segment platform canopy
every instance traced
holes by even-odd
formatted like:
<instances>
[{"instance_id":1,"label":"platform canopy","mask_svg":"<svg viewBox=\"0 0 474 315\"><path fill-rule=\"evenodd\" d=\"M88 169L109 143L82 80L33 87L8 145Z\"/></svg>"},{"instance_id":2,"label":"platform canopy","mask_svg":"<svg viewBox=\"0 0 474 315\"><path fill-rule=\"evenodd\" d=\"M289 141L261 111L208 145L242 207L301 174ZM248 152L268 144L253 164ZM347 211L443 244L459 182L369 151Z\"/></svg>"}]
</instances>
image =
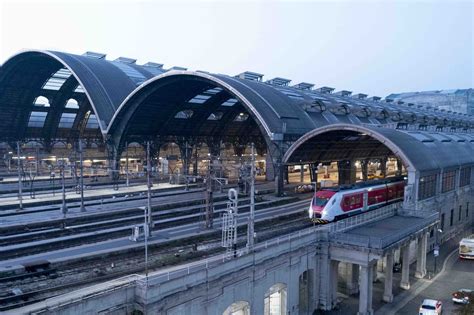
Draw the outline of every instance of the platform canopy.
<instances>
[{"instance_id":1,"label":"platform canopy","mask_svg":"<svg viewBox=\"0 0 474 315\"><path fill-rule=\"evenodd\" d=\"M298 164L318 161L325 162L344 160L358 160L384 158L392 156L401 159L406 168L423 172L438 171L442 169L456 168L474 165L474 134L470 133L459 134L449 133L392 129L378 126L362 126L347 124L335 124L314 129L303 136L294 143L285 154L284 162L290 164Z\"/></svg>"}]
</instances>

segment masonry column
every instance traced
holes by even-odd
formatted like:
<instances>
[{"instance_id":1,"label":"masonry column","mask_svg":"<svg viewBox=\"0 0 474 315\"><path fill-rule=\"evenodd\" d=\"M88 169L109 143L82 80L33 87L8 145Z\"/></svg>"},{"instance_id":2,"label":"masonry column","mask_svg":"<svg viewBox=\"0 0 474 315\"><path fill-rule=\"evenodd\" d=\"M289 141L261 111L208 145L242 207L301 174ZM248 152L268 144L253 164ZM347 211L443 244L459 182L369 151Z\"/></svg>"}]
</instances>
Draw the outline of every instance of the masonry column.
<instances>
[{"instance_id":1,"label":"masonry column","mask_svg":"<svg viewBox=\"0 0 474 315\"><path fill-rule=\"evenodd\" d=\"M378 277L377 270L377 261L373 266L373 277L372 279L373 283L377 282Z\"/></svg>"},{"instance_id":2,"label":"masonry column","mask_svg":"<svg viewBox=\"0 0 474 315\"><path fill-rule=\"evenodd\" d=\"M393 287L393 273L394 255L393 251L391 251L386 254L385 280L384 283L384 290L383 301L390 303L393 301L393 295L392 291Z\"/></svg>"},{"instance_id":3,"label":"masonry column","mask_svg":"<svg viewBox=\"0 0 474 315\"><path fill-rule=\"evenodd\" d=\"M333 260L331 260L331 270L330 268L331 276L330 280L331 290L331 307L333 308L336 306L337 302L337 298L338 280L338 273L339 261Z\"/></svg>"},{"instance_id":4,"label":"masonry column","mask_svg":"<svg viewBox=\"0 0 474 315\"><path fill-rule=\"evenodd\" d=\"M409 274L410 263L409 260L410 249L410 245L408 242L402 249L402 274L400 286L403 289L408 290L410 289Z\"/></svg>"},{"instance_id":5,"label":"masonry column","mask_svg":"<svg viewBox=\"0 0 474 315\"><path fill-rule=\"evenodd\" d=\"M358 315L373 315L372 304L372 274L373 270L371 265L366 266L360 265L360 285L359 304L359 308Z\"/></svg>"},{"instance_id":6,"label":"masonry column","mask_svg":"<svg viewBox=\"0 0 474 315\"><path fill-rule=\"evenodd\" d=\"M353 295L358 293L359 291L359 265L357 264L351 264L350 271L350 272L347 278L347 284L346 284L348 292L349 295Z\"/></svg>"},{"instance_id":7,"label":"masonry column","mask_svg":"<svg viewBox=\"0 0 474 315\"><path fill-rule=\"evenodd\" d=\"M416 278L424 278L426 274L426 257L427 247L428 235L427 233L423 233L421 237L418 239L417 254L416 272L415 275Z\"/></svg>"}]
</instances>

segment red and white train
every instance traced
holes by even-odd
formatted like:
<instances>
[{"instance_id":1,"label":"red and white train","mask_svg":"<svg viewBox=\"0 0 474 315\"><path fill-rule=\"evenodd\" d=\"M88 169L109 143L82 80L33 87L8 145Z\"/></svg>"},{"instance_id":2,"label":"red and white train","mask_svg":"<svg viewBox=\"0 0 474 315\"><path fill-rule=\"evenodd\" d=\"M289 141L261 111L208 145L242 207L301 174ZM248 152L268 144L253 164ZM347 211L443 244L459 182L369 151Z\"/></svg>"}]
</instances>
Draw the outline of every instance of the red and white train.
<instances>
[{"instance_id":1,"label":"red and white train","mask_svg":"<svg viewBox=\"0 0 474 315\"><path fill-rule=\"evenodd\" d=\"M308 212L310 219L317 223L326 223L362 213L385 205L396 201L403 200L405 183L404 178L396 177L398 178L389 179L382 181L377 181L360 184L347 189L338 188L336 189L325 189L317 191L313 197Z\"/></svg>"}]
</instances>

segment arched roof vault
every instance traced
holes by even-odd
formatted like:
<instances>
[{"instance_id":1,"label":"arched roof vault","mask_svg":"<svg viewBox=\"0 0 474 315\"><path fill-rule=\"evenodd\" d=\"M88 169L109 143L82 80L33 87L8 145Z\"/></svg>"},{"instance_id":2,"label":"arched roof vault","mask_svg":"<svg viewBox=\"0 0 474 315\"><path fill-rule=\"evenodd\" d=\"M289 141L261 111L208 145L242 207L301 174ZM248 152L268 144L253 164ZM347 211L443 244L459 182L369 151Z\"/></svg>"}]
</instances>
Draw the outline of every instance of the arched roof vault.
<instances>
[{"instance_id":1,"label":"arched roof vault","mask_svg":"<svg viewBox=\"0 0 474 315\"><path fill-rule=\"evenodd\" d=\"M286 152L283 159L284 163L311 162L306 159L310 156L317 156L318 144L325 140L324 136L342 140L355 141L353 148L357 148L357 141L361 140L353 135L369 137L380 143L380 147L374 149L373 153L381 148L385 147L394 155L401 159L406 168L410 171L431 172L443 169L456 168L466 165L474 165L474 136L470 134L452 134L436 132L409 131L373 126L365 126L346 124L334 124L310 131L297 140ZM348 142L346 141L344 147L348 151ZM318 156L323 161L327 156ZM345 159L341 155L338 159ZM329 151L328 147L324 148Z\"/></svg>"},{"instance_id":2,"label":"arched roof vault","mask_svg":"<svg viewBox=\"0 0 474 315\"><path fill-rule=\"evenodd\" d=\"M264 138L267 145L271 142L274 134L281 131L279 119L276 113L267 112L270 105L266 99L250 88L246 87L243 83L226 76L213 75L201 72L181 71L170 71L147 81L138 87L124 100L111 120L110 126L106 132L111 135L118 144L122 141L124 136L136 134L147 136L151 136L167 132L159 128L163 124L168 124L170 131L181 121L172 118L179 112L189 110L199 112L204 112L199 119L190 118L189 123L181 125L183 130L192 125L201 125L205 127L189 130L187 136L224 136L229 130L229 125L235 124L235 115L246 111L259 130L259 135ZM231 112L230 116L217 122L210 122L208 118L209 114L223 112L225 118L227 113ZM255 135L252 130L243 128L239 131L234 131L234 135L245 137ZM210 97L202 104L192 104L193 98L200 97ZM229 100L236 100L235 105L226 106L222 104ZM209 131L215 127L216 132ZM215 124L221 125L216 129ZM218 135L217 131L224 133Z\"/></svg>"}]
</instances>

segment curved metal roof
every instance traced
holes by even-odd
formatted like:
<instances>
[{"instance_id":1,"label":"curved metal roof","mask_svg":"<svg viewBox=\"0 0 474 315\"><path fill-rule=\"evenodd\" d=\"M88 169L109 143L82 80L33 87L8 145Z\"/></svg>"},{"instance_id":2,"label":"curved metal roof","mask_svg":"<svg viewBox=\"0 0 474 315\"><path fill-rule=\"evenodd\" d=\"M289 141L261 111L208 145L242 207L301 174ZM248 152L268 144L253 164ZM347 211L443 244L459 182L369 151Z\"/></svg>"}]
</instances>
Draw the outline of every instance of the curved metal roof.
<instances>
[{"instance_id":1,"label":"curved metal roof","mask_svg":"<svg viewBox=\"0 0 474 315\"><path fill-rule=\"evenodd\" d=\"M436 171L440 169L454 168L466 165L474 165L474 134L453 134L438 132L414 131L403 130L372 126L360 126L348 124L336 124L315 129L306 134L294 143L286 153L284 159L285 163L295 163L311 161L330 161L338 149L339 153L343 150L347 159L358 159L384 157L392 154L401 158L407 168L423 172Z\"/></svg>"},{"instance_id":2,"label":"curved metal roof","mask_svg":"<svg viewBox=\"0 0 474 315\"><path fill-rule=\"evenodd\" d=\"M102 54L92 53L77 55L53 51L32 51L21 52L10 58L0 69L0 119L4 123L0 130L0 139L46 138L65 137L88 133L86 126L94 126L106 137L112 136L115 141L127 135L138 136L170 135L192 137L230 136L245 139L263 137L267 143L274 140L284 140L294 141L304 135L328 126L356 126L377 132L382 142L388 139L405 152L417 169L424 170L471 163L472 135L467 133L453 133L433 132L437 129L458 131L474 129L474 117L398 102L380 101L378 97L368 98L362 94L351 96L351 92L345 91L332 94L333 89L325 87L313 90L313 84L303 83L290 86L290 80L279 78L263 82L261 74L248 72L235 77L226 75L187 71L180 67L164 71L161 64L151 63L136 65L134 59L120 57L113 61L106 60ZM39 107L36 101L39 96L45 96L50 102L49 107ZM372 148L372 154L382 154L384 149L376 144L367 142ZM77 108L67 106L67 101L72 98L77 102ZM407 128L403 130L374 127L379 125ZM90 124L91 116L97 120L96 125Z\"/></svg>"}]
</instances>

